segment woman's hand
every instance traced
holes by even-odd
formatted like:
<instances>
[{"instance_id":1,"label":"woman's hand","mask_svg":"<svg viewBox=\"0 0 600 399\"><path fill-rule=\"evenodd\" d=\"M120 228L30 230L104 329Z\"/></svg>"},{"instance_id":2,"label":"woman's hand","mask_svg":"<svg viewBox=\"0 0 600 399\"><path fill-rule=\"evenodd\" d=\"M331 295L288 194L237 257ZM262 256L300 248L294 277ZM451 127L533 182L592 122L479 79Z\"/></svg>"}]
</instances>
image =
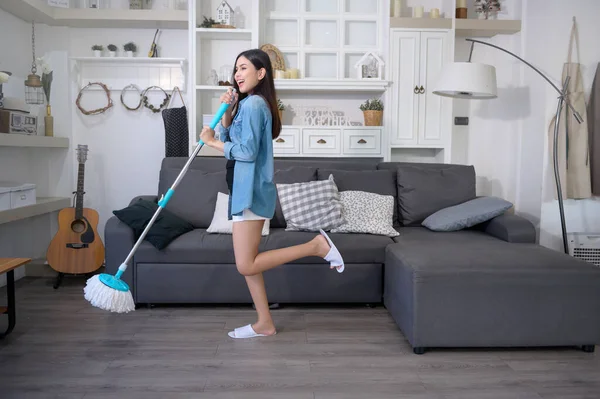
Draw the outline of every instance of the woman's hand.
<instances>
[{"instance_id":1,"label":"woman's hand","mask_svg":"<svg viewBox=\"0 0 600 399\"><path fill-rule=\"evenodd\" d=\"M233 91L233 88L230 87L225 93L220 96L220 103L226 103L230 104L230 105L225 112L222 118L221 123L224 127L230 127L232 120L232 111L233 107L238 100L238 93Z\"/></svg>"},{"instance_id":2,"label":"woman's hand","mask_svg":"<svg viewBox=\"0 0 600 399\"><path fill-rule=\"evenodd\" d=\"M200 140L210 147L214 140L216 140L214 136L215 134L214 130L209 127L210 126L204 126L200 134Z\"/></svg>"},{"instance_id":3,"label":"woman's hand","mask_svg":"<svg viewBox=\"0 0 600 399\"><path fill-rule=\"evenodd\" d=\"M227 103L231 105L228 109L228 112L237 101L238 99L238 93L234 91L232 87L230 87L225 93L220 96L220 102L223 103L223 102Z\"/></svg>"}]
</instances>

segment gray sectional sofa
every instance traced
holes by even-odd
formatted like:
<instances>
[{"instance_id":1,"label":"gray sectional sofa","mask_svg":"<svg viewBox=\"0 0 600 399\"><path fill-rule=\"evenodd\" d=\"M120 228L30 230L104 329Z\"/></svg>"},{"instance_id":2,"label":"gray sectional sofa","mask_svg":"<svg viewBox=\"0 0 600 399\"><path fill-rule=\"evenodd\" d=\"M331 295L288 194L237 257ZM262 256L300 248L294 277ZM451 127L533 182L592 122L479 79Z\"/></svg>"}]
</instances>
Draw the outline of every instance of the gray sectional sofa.
<instances>
[{"instance_id":1,"label":"gray sectional sofa","mask_svg":"<svg viewBox=\"0 0 600 399\"><path fill-rule=\"evenodd\" d=\"M264 273L269 301L279 303L354 303L383 304L417 353L436 347L579 346L589 353L600 340L600 269L588 263L537 245L534 226L523 217L505 214L466 229L450 232L435 232L421 225L422 219L440 209L463 202L475 196L475 172L473 166L442 164L401 163L363 159L349 160L325 159L275 160L275 183L289 183L325 179L332 173L339 191L356 190L395 196L393 223L400 235L396 237L351 233L329 234L345 259L346 270L340 275L319 258L305 258ZM160 251L146 241L140 246L123 278L130 285L136 304L183 303L252 303L244 278L236 270L231 234L207 234L206 229L211 223L218 191L227 193L224 158L207 158L196 159L165 209L192 223L194 230L182 235ZM113 274L134 245L134 234L131 228L114 216L107 221L105 231L106 271ZM268 234L262 238L260 250L268 250L305 242L319 233L285 231L285 221L279 203ZM155 201L170 187L188 158L165 158L162 163L157 193L135 197Z\"/></svg>"}]
</instances>

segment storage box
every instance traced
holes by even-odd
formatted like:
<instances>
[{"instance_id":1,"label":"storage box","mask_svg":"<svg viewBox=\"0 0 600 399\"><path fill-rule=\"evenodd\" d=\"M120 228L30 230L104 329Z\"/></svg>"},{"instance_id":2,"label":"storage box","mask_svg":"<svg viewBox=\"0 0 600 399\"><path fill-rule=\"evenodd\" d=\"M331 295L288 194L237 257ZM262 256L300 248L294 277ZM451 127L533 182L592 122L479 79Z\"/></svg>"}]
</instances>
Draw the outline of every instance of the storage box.
<instances>
[{"instance_id":1,"label":"storage box","mask_svg":"<svg viewBox=\"0 0 600 399\"><path fill-rule=\"evenodd\" d=\"M0 211L36 204L36 188L35 184L14 182L4 182L0 181Z\"/></svg>"}]
</instances>

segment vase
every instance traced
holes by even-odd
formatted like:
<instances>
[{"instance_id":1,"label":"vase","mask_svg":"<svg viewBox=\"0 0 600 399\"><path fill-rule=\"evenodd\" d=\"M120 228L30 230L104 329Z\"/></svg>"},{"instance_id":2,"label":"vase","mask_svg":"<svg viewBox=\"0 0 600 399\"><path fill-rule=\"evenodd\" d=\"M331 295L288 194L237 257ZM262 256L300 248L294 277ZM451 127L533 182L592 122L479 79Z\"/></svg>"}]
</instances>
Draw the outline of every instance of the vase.
<instances>
[{"instance_id":1,"label":"vase","mask_svg":"<svg viewBox=\"0 0 600 399\"><path fill-rule=\"evenodd\" d=\"M133 57L134 55L133 56L133 51L126 51L127 58L128 57Z\"/></svg>"},{"instance_id":2,"label":"vase","mask_svg":"<svg viewBox=\"0 0 600 399\"><path fill-rule=\"evenodd\" d=\"M101 50L93 50L94 56L97 57L101 57L101 52L102 54Z\"/></svg>"},{"instance_id":3,"label":"vase","mask_svg":"<svg viewBox=\"0 0 600 399\"><path fill-rule=\"evenodd\" d=\"M383 111L375 110L367 110L363 111L364 116L365 126L381 126L382 122Z\"/></svg>"},{"instance_id":4,"label":"vase","mask_svg":"<svg viewBox=\"0 0 600 399\"><path fill-rule=\"evenodd\" d=\"M51 106L47 104L46 110L46 114L44 118L45 126L45 136L52 137L53 137L53 117L51 114Z\"/></svg>"},{"instance_id":5,"label":"vase","mask_svg":"<svg viewBox=\"0 0 600 399\"><path fill-rule=\"evenodd\" d=\"M116 57L116 51L110 51L109 54L110 57Z\"/></svg>"}]
</instances>

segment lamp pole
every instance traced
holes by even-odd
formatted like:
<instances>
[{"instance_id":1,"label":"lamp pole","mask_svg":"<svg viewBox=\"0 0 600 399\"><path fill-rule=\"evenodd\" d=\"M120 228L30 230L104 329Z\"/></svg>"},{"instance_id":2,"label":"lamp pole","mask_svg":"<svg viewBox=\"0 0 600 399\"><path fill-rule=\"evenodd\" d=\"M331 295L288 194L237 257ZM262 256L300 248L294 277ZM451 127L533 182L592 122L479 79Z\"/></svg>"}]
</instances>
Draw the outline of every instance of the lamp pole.
<instances>
[{"instance_id":1,"label":"lamp pole","mask_svg":"<svg viewBox=\"0 0 600 399\"><path fill-rule=\"evenodd\" d=\"M469 63L471 60L471 56L473 51L474 43L478 43L492 47L502 51L518 59L531 68L546 80L559 94L553 140L553 162L555 179L558 199L562 233L563 247L565 253L569 255L569 249L567 237L562 194L562 189L559 176L558 163L558 152L557 148L560 117L563 103L565 103L571 110L577 122L581 124L583 120L580 114L575 110L566 97L568 85L570 80L569 76L566 77L562 91L545 75L538 69L520 57L513 53L496 45L474 39L465 39L472 42L469 57Z\"/></svg>"}]
</instances>

